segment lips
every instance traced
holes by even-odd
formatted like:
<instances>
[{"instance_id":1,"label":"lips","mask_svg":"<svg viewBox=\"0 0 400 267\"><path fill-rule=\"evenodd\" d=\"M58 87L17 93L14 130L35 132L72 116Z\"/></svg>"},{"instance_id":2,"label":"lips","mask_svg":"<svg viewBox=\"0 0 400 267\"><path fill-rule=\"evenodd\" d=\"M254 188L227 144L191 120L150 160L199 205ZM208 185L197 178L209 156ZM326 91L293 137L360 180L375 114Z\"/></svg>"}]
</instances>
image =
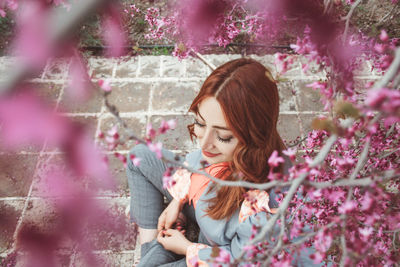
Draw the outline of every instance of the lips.
<instances>
[{"instance_id":1,"label":"lips","mask_svg":"<svg viewBox=\"0 0 400 267\"><path fill-rule=\"evenodd\" d=\"M205 156L210 157L215 157L221 154L222 153L214 154L206 151L202 151Z\"/></svg>"}]
</instances>

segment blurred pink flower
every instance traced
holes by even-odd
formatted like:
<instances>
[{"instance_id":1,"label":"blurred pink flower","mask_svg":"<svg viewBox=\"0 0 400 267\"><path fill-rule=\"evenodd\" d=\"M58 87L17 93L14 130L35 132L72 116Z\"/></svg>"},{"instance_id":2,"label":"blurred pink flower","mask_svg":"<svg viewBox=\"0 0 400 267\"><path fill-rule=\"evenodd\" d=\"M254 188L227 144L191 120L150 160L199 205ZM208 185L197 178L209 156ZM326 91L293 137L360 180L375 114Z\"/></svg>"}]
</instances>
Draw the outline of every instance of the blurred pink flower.
<instances>
[{"instance_id":1,"label":"blurred pink flower","mask_svg":"<svg viewBox=\"0 0 400 267\"><path fill-rule=\"evenodd\" d=\"M268 163L270 166L271 167L275 167L279 166L279 164L284 162L284 159L282 157L278 156L278 153L275 149L270 156L268 162Z\"/></svg>"}]
</instances>

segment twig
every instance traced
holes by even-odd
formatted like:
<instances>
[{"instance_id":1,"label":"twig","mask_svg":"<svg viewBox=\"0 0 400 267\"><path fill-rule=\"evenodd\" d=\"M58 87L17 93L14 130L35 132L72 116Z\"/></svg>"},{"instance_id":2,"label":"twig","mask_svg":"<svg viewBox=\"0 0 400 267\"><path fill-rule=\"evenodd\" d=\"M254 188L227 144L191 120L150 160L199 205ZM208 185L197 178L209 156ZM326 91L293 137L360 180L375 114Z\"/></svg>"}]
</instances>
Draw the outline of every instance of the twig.
<instances>
[{"instance_id":1,"label":"twig","mask_svg":"<svg viewBox=\"0 0 400 267\"><path fill-rule=\"evenodd\" d=\"M397 6L398 5L393 5L392 9L376 24L376 28L377 27L384 23L386 20L393 12Z\"/></svg>"},{"instance_id":2,"label":"twig","mask_svg":"<svg viewBox=\"0 0 400 267\"><path fill-rule=\"evenodd\" d=\"M360 156L356 166L349 179L351 181L353 181L356 177L363 166L365 165L369 151L370 145L370 139L368 139Z\"/></svg>"},{"instance_id":3,"label":"twig","mask_svg":"<svg viewBox=\"0 0 400 267\"><path fill-rule=\"evenodd\" d=\"M395 127L396 127L396 123L394 123L390 126L392 127L387 132L385 136L385 138L388 138L391 133L393 132Z\"/></svg>"},{"instance_id":4,"label":"twig","mask_svg":"<svg viewBox=\"0 0 400 267\"><path fill-rule=\"evenodd\" d=\"M269 266L270 263L274 255L278 253L281 249L283 244L283 239L285 232L285 227L286 229L285 222L285 218L284 214L281 214L280 217L281 222L280 229L280 233L278 239L278 241L276 245L267 259L264 263L263 266Z\"/></svg>"},{"instance_id":5,"label":"twig","mask_svg":"<svg viewBox=\"0 0 400 267\"><path fill-rule=\"evenodd\" d=\"M113 2L109 0L87 0L83 1L75 1L71 4L71 8L69 12L65 12L64 8L53 8L47 17L49 29L46 33L50 47L55 48L67 40L84 21L93 13L106 4ZM6 74L3 76L8 78L0 83L0 95L5 94L9 92L26 79L35 76L44 66L46 62L45 58L36 66L32 66L32 64L27 64L25 58L19 58L13 66L6 70Z\"/></svg>"},{"instance_id":6,"label":"twig","mask_svg":"<svg viewBox=\"0 0 400 267\"><path fill-rule=\"evenodd\" d=\"M345 265L345 261L347 257L348 251L347 253L347 249L345 237L343 233L341 236L341 239L342 255L340 263L340 267L344 267Z\"/></svg>"},{"instance_id":7,"label":"twig","mask_svg":"<svg viewBox=\"0 0 400 267\"><path fill-rule=\"evenodd\" d=\"M192 48L190 52L194 54L196 56L212 70L212 71L216 69L216 66L210 62L205 59L200 53L196 52L195 52Z\"/></svg>"},{"instance_id":8,"label":"twig","mask_svg":"<svg viewBox=\"0 0 400 267\"><path fill-rule=\"evenodd\" d=\"M344 34L343 32L342 41L344 44L347 38L347 34L351 17L356 7L360 4L362 0L357 0L357 2L356 2L351 6L350 10L347 15L342 19L346 20Z\"/></svg>"},{"instance_id":9,"label":"twig","mask_svg":"<svg viewBox=\"0 0 400 267\"><path fill-rule=\"evenodd\" d=\"M303 184L311 186L317 189L322 189L332 187L346 187L363 186L363 187L371 185L373 182L380 181L382 182L391 179L400 177L400 174L395 174L396 170L392 170L385 172L381 178L375 178L372 176L365 177L360 179L350 180L347 178L338 179L332 182L322 182L304 181Z\"/></svg>"},{"instance_id":10,"label":"twig","mask_svg":"<svg viewBox=\"0 0 400 267\"><path fill-rule=\"evenodd\" d=\"M286 211L288 207L290 202L298 188L309 174L309 172L304 172L299 177L292 181L292 183L287 194L280 205L277 211L268 222L264 225L259 234L248 243L248 245L253 245L261 241L271 231L277 220L279 216L281 216ZM310 169L319 165L323 162L325 158L328 154L331 148L338 138L334 133L326 142L322 149L321 149L319 153L309 165ZM243 250L239 257L239 259L244 256L245 252Z\"/></svg>"},{"instance_id":11,"label":"twig","mask_svg":"<svg viewBox=\"0 0 400 267\"><path fill-rule=\"evenodd\" d=\"M374 85L373 89L370 90L377 90L382 88L388 85L389 83L397 74L400 68L400 47L398 47L395 52L395 57L393 61L388 69L385 73L383 77L377 82Z\"/></svg>"}]
</instances>

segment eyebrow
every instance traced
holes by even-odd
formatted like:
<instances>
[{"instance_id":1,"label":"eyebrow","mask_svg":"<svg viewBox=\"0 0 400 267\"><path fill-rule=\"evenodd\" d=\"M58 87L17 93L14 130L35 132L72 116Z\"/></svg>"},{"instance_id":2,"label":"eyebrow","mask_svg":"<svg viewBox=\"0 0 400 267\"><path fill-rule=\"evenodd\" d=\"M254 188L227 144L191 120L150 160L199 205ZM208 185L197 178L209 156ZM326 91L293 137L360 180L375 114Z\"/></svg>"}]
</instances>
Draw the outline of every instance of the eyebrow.
<instances>
[{"instance_id":1,"label":"eyebrow","mask_svg":"<svg viewBox=\"0 0 400 267\"><path fill-rule=\"evenodd\" d=\"M219 126L211 126L214 128L223 130L232 131L230 129L225 127ZM205 120L202 116L198 110L198 115L200 116L203 121L205 121Z\"/></svg>"}]
</instances>

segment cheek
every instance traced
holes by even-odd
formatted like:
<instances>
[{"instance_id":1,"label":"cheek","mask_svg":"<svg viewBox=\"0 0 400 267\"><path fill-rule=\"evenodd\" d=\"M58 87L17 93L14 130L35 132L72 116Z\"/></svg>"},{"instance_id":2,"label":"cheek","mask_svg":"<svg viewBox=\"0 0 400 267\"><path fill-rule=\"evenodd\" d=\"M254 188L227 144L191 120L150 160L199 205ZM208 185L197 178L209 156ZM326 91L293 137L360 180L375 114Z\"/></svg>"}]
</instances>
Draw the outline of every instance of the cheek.
<instances>
[{"instance_id":1,"label":"cheek","mask_svg":"<svg viewBox=\"0 0 400 267\"><path fill-rule=\"evenodd\" d=\"M195 125L194 130L194 132L198 139L199 138L201 139L203 137L204 133L204 129L203 129L200 127Z\"/></svg>"},{"instance_id":2,"label":"cheek","mask_svg":"<svg viewBox=\"0 0 400 267\"><path fill-rule=\"evenodd\" d=\"M236 144L222 144L220 147L220 151L225 155L229 157L232 157L233 155L234 149L235 151Z\"/></svg>"}]
</instances>

